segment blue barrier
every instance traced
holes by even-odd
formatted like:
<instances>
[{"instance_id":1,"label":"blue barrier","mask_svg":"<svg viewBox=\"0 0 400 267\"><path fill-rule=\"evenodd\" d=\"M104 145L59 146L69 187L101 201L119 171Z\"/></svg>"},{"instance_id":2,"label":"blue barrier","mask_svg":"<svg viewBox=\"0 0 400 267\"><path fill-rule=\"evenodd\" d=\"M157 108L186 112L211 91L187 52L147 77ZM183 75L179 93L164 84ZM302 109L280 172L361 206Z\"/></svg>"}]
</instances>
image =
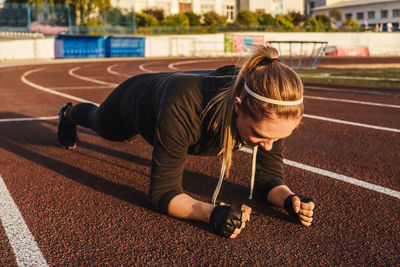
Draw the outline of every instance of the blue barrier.
<instances>
[{"instance_id":1,"label":"blue barrier","mask_svg":"<svg viewBox=\"0 0 400 267\"><path fill-rule=\"evenodd\" d=\"M141 37L117 37L109 36L105 42L105 53L106 57L145 57L145 38Z\"/></svg>"},{"instance_id":2,"label":"blue barrier","mask_svg":"<svg viewBox=\"0 0 400 267\"><path fill-rule=\"evenodd\" d=\"M104 57L104 46L105 40L103 36L78 36L64 35L60 35L56 37L55 48L55 58L85 58L100 57Z\"/></svg>"}]
</instances>

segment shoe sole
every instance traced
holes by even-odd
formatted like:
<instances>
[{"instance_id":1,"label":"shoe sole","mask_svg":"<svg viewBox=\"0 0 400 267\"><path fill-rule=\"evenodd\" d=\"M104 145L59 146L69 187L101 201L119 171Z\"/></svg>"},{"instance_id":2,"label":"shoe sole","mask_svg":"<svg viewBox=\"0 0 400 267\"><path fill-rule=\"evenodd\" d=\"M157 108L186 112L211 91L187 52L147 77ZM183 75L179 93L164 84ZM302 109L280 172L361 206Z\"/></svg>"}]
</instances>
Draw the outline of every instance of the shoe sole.
<instances>
[{"instance_id":1,"label":"shoe sole","mask_svg":"<svg viewBox=\"0 0 400 267\"><path fill-rule=\"evenodd\" d=\"M72 145L74 146L69 146L67 147L63 145L57 140L57 145L63 149L68 150L74 150L76 148L77 144Z\"/></svg>"}]
</instances>

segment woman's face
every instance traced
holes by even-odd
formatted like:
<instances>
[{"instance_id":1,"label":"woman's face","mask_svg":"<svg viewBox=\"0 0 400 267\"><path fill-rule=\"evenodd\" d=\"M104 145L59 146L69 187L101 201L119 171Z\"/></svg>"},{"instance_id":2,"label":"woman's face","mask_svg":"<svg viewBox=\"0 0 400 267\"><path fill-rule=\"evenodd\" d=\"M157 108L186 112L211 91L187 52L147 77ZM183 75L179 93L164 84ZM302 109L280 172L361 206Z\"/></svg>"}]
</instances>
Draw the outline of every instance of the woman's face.
<instances>
[{"instance_id":1,"label":"woman's face","mask_svg":"<svg viewBox=\"0 0 400 267\"><path fill-rule=\"evenodd\" d=\"M292 118L280 118L274 113L271 114L270 118L263 119L258 121L254 120L251 116L245 113L242 108L242 102L240 98L236 96L235 101L235 111L237 114L236 126L239 134L241 138L245 141L248 146L254 147L258 145L263 147L266 150L271 150L274 142L280 139L290 136L293 131L298 125L300 121L300 118L296 119Z\"/></svg>"}]
</instances>

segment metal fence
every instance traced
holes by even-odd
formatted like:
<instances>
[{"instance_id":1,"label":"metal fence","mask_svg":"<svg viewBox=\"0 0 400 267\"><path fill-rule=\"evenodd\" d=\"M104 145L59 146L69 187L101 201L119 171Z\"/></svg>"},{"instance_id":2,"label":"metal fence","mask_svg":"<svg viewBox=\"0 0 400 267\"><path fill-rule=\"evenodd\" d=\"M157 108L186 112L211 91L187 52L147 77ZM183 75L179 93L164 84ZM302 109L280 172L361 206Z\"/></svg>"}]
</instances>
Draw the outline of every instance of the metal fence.
<instances>
[{"instance_id":1,"label":"metal fence","mask_svg":"<svg viewBox=\"0 0 400 267\"><path fill-rule=\"evenodd\" d=\"M331 28L321 27L307 27L305 26L292 29L287 29L281 26L268 25L260 26L241 26L237 25L217 26L175 27L166 27L162 26L156 27L142 27L136 28L134 11L127 14L117 13L115 9L98 17L93 19L98 21L92 25L104 24L100 26L78 26L79 23L76 16L74 5L63 5L57 4L53 5L47 4L10 4L6 3L0 9L0 31L27 32L35 31L47 34L58 34L56 33L46 33L41 31L33 30L29 27L31 23L36 21L43 22L49 22L55 25L68 27L68 29L62 31L62 33L70 34L89 35L99 35L110 34L114 35L141 34L175 34L206 33L229 32L251 31L268 32L285 32L289 31L300 32L312 32L317 31L321 32L334 31L366 31L362 27L347 29L339 29L335 30ZM399 31L396 24L393 31ZM387 25L383 25L384 30Z\"/></svg>"},{"instance_id":2,"label":"metal fence","mask_svg":"<svg viewBox=\"0 0 400 267\"><path fill-rule=\"evenodd\" d=\"M61 25L70 26L74 25L75 19L75 14L72 6L62 5L50 5L40 4L36 5L14 4L16 3L8 4L6 3L0 10L0 27L28 27L29 24L34 21L44 21L53 22L54 24Z\"/></svg>"}]
</instances>

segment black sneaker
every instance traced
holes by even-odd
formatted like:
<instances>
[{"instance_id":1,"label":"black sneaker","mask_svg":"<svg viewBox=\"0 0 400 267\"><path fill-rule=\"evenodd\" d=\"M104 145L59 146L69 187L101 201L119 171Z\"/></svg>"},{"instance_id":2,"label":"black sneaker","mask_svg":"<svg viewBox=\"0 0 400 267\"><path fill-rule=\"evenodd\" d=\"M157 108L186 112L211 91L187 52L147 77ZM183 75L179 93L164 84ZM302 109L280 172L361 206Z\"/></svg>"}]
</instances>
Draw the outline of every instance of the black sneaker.
<instances>
[{"instance_id":1,"label":"black sneaker","mask_svg":"<svg viewBox=\"0 0 400 267\"><path fill-rule=\"evenodd\" d=\"M68 103L63 105L60 109L59 114L58 128L57 135L57 142L62 148L69 149L74 149L76 146L77 139L76 126L71 120L66 117L67 112L72 108L72 103Z\"/></svg>"}]
</instances>

